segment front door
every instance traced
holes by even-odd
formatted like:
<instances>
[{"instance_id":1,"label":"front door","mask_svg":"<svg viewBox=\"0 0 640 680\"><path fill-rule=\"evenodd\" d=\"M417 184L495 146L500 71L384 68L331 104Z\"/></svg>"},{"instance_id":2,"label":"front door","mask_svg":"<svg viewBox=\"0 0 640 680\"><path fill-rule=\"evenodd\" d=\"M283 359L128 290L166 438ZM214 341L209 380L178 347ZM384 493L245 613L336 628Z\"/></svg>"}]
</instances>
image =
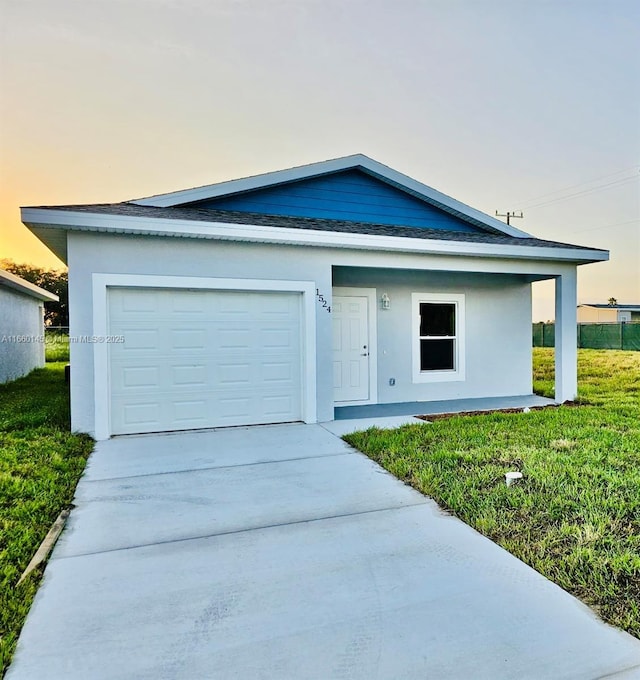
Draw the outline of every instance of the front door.
<instances>
[{"instance_id":1,"label":"front door","mask_svg":"<svg viewBox=\"0 0 640 680\"><path fill-rule=\"evenodd\" d=\"M334 402L365 401L369 399L369 367L368 298L357 296L334 296L332 307L333 331L333 366Z\"/></svg>"}]
</instances>

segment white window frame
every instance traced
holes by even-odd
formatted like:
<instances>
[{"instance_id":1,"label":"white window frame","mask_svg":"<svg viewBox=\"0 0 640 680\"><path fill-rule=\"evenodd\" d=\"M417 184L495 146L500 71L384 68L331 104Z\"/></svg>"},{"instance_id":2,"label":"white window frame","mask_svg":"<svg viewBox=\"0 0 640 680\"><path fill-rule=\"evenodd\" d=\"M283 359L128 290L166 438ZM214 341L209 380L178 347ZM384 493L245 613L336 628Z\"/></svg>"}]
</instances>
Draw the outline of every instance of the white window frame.
<instances>
[{"instance_id":1,"label":"white window frame","mask_svg":"<svg viewBox=\"0 0 640 680\"><path fill-rule=\"evenodd\" d=\"M412 297L412 378L414 383L423 383L457 381L465 381L465 294L447 294L425 293L413 292ZM422 371L420 367L420 303L455 304L455 326L456 332L454 346L454 369Z\"/></svg>"}]
</instances>

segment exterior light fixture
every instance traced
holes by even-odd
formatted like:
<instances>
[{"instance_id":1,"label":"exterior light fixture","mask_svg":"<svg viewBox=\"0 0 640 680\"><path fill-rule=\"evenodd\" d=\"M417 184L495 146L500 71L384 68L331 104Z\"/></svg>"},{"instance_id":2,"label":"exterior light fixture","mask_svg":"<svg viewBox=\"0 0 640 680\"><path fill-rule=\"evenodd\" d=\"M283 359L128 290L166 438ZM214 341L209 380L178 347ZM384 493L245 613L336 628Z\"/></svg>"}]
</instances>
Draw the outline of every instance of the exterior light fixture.
<instances>
[{"instance_id":1,"label":"exterior light fixture","mask_svg":"<svg viewBox=\"0 0 640 680\"><path fill-rule=\"evenodd\" d=\"M381 308L386 310L390 309L390 299L387 293L383 293L381 297Z\"/></svg>"}]
</instances>

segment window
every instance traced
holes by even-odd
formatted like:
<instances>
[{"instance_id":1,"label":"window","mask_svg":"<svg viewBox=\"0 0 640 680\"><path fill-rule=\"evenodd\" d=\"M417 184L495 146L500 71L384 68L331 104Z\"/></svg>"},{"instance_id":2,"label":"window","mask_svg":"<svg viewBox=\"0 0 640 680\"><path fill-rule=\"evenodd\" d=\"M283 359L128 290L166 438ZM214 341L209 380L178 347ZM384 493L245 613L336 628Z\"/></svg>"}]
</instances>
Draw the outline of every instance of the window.
<instances>
[{"instance_id":1,"label":"window","mask_svg":"<svg viewBox=\"0 0 640 680\"><path fill-rule=\"evenodd\" d=\"M413 329L413 382L427 382L464 380L464 295L456 294L428 294L414 293L412 297Z\"/></svg>"}]
</instances>

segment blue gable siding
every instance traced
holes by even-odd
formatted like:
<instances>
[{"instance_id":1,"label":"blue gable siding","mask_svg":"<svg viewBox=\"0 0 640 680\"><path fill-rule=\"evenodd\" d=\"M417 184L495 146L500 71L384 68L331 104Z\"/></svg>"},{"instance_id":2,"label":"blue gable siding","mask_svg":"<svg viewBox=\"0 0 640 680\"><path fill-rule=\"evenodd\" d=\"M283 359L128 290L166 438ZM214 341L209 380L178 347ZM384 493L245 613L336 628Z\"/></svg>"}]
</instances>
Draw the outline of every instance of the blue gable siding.
<instances>
[{"instance_id":1,"label":"blue gable siding","mask_svg":"<svg viewBox=\"0 0 640 680\"><path fill-rule=\"evenodd\" d=\"M278 215L318 218L440 229L467 232L483 232L480 228L470 224L380 180L358 170L349 170L336 173L196 203L197 207Z\"/></svg>"}]
</instances>

